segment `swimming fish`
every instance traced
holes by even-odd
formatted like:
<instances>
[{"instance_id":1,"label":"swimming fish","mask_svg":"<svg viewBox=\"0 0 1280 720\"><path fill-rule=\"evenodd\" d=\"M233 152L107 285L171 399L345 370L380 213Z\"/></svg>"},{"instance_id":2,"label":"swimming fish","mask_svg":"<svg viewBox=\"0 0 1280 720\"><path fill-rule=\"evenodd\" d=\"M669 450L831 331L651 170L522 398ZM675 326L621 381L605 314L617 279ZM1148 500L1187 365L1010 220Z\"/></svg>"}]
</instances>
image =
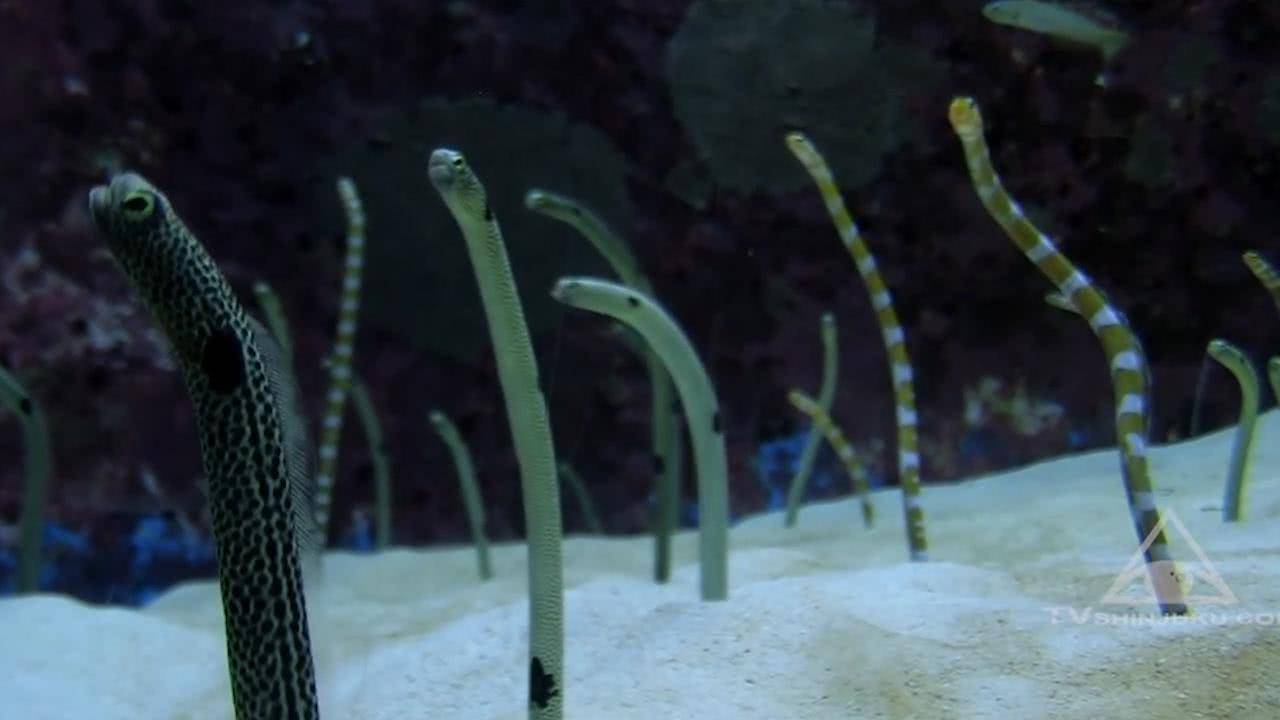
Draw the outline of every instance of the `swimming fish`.
<instances>
[{"instance_id":1,"label":"swimming fish","mask_svg":"<svg viewBox=\"0 0 1280 720\"><path fill-rule=\"evenodd\" d=\"M195 407L211 514L226 627L227 654L236 720L275 718L318 720L319 714L302 578L305 562L316 554L307 479L309 449L296 406L296 392L280 349L264 328L247 314L211 257L178 217L163 194L137 174L123 174L90 192L89 207L94 226L165 332Z\"/></svg>"},{"instance_id":2,"label":"swimming fish","mask_svg":"<svg viewBox=\"0 0 1280 720\"><path fill-rule=\"evenodd\" d=\"M1128 43L1129 36L1114 18L1104 11L1078 4L1071 5L1033 0L996 0L985 5L982 10L984 16L994 23L1044 34L1064 41L1091 46L1099 50L1106 64Z\"/></svg>"}]
</instances>

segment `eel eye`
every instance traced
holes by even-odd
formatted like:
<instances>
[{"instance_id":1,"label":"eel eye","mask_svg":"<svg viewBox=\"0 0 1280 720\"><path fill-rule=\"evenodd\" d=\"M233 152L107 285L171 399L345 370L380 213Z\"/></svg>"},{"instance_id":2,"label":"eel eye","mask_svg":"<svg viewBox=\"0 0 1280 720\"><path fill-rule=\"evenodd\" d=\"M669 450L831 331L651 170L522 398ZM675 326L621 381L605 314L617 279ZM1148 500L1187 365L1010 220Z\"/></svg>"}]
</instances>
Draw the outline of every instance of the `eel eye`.
<instances>
[{"instance_id":1,"label":"eel eye","mask_svg":"<svg viewBox=\"0 0 1280 720\"><path fill-rule=\"evenodd\" d=\"M154 212L154 199L151 194L143 191L135 191L128 194L122 203L123 213L126 219L135 222L147 219Z\"/></svg>"},{"instance_id":2,"label":"eel eye","mask_svg":"<svg viewBox=\"0 0 1280 720\"><path fill-rule=\"evenodd\" d=\"M453 158L452 163L453 167L460 169L464 167L465 163L464 159L460 156Z\"/></svg>"}]
</instances>

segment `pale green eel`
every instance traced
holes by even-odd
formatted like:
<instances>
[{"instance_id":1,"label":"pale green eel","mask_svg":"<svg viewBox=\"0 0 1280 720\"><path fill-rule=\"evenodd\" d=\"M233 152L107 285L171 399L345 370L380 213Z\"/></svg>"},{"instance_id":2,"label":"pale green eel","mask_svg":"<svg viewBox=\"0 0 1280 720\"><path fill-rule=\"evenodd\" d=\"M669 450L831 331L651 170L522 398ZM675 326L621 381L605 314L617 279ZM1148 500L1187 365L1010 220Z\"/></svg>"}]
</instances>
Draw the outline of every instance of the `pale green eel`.
<instances>
[{"instance_id":1,"label":"pale green eel","mask_svg":"<svg viewBox=\"0 0 1280 720\"><path fill-rule=\"evenodd\" d=\"M642 354L651 386L651 445L657 482L654 521L654 573L656 582L668 582L670 574L670 537L677 523L683 465L682 441L683 435L675 414L673 385L660 360L646 348ZM525 204L529 208L570 225L585 237L603 256L624 283L649 296L654 296L651 284L640 268L628 245L594 212L570 198L540 189L532 189L526 194Z\"/></svg>"},{"instance_id":2,"label":"pale green eel","mask_svg":"<svg viewBox=\"0 0 1280 720\"><path fill-rule=\"evenodd\" d=\"M1207 354L1230 371L1239 384L1241 392L1241 406L1237 428L1232 447L1224 493L1222 519L1226 522L1235 522L1243 518L1244 492L1249 473L1249 464L1259 407L1259 378L1257 370L1244 352L1236 346L1223 339L1213 339L1207 346Z\"/></svg>"},{"instance_id":3,"label":"pale green eel","mask_svg":"<svg viewBox=\"0 0 1280 720\"><path fill-rule=\"evenodd\" d=\"M691 344L672 317L651 298L630 287L600 279L575 277L561 279L554 286L551 296L563 303L609 316L628 325L642 335L665 365L675 383L691 430L697 478L699 504L701 595L704 600L723 600L727 598L728 505L727 490L727 464L723 427L713 387Z\"/></svg>"},{"instance_id":4,"label":"pale green eel","mask_svg":"<svg viewBox=\"0 0 1280 720\"><path fill-rule=\"evenodd\" d=\"M460 152L439 148L430 155L428 175L462 231L480 291L497 362L497 367L521 474L529 560L530 612L529 718L556 720L562 717L563 645L562 525L557 471L550 423L539 381L535 355L498 222L493 214L483 186Z\"/></svg>"}]
</instances>

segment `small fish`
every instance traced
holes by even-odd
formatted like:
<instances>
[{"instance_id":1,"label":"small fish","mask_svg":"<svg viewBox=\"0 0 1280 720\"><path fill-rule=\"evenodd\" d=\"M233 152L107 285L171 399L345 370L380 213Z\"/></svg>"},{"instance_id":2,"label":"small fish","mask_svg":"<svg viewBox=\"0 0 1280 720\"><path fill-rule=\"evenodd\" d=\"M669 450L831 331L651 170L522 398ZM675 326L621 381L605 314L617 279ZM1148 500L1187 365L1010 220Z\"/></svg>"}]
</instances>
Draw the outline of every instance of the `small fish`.
<instances>
[{"instance_id":1,"label":"small fish","mask_svg":"<svg viewBox=\"0 0 1280 720\"><path fill-rule=\"evenodd\" d=\"M996 0L985 5L982 10L984 16L992 22L1043 34L1065 41L1095 47L1101 52L1104 63L1108 63L1128 43L1129 34L1121 29L1115 18L1101 10L1076 4L1069 5L1035 0Z\"/></svg>"}]
</instances>

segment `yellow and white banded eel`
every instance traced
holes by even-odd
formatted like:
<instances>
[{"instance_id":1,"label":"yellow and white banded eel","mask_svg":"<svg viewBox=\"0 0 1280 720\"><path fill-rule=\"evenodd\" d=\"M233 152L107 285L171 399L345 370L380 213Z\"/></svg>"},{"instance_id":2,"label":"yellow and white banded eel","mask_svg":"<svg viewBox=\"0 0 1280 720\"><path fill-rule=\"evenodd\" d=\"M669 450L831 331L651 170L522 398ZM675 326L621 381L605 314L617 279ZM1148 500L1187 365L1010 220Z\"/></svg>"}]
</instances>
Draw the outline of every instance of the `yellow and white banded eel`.
<instances>
[{"instance_id":1,"label":"yellow and white banded eel","mask_svg":"<svg viewBox=\"0 0 1280 720\"><path fill-rule=\"evenodd\" d=\"M1147 418L1148 374L1139 342L1118 311L1108 303L1101 292L1029 220L1003 186L991 162L978 105L971 97L956 97L950 104L949 119L962 145L972 183L984 207L1014 243L1088 323L1102 344L1109 365L1116 399L1115 421L1128 503L1139 542L1143 543L1148 570L1163 614L1185 614L1187 610L1178 570L1170 555L1165 533L1157 527L1160 519L1149 474L1147 454Z\"/></svg>"},{"instance_id":2,"label":"yellow and white banded eel","mask_svg":"<svg viewBox=\"0 0 1280 720\"><path fill-rule=\"evenodd\" d=\"M315 501L316 523L324 538L328 530L337 460L346 403L352 380L352 363L359 311L365 241L365 218L361 202L354 182L348 178L338 178L336 185L347 220L347 246L333 352L329 359L330 386L325 402L318 454Z\"/></svg>"},{"instance_id":3,"label":"yellow and white banded eel","mask_svg":"<svg viewBox=\"0 0 1280 720\"><path fill-rule=\"evenodd\" d=\"M1251 250L1243 253L1242 260L1271 296L1278 309L1280 309L1280 273L1259 253Z\"/></svg>"},{"instance_id":4,"label":"yellow and white banded eel","mask_svg":"<svg viewBox=\"0 0 1280 720\"><path fill-rule=\"evenodd\" d=\"M923 509L920 499L920 459L918 445L917 415L912 369L906 347L904 334L896 314L889 291L878 270L873 256L846 208L828 165L810 140L799 131L786 135L786 144L815 182L843 243L852 256L877 315L888 358L896 403L895 409L898 428L898 471L903 492L904 512L910 556L913 561L927 561L927 545Z\"/></svg>"},{"instance_id":5,"label":"yellow and white banded eel","mask_svg":"<svg viewBox=\"0 0 1280 720\"><path fill-rule=\"evenodd\" d=\"M815 427L810 429L798 460L796 469L789 486L785 506L784 527L794 527L797 521L799 508L808 488L808 483L819 446L821 431ZM838 352L834 314L827 312L822 315L820 333L824 351L821 382L816 402L824 412L829 410L834 400L838 370Z\"/></svg>"},{"instance_id":6,"label":"yellow and white banded eel","mask_svg":"<svg viewBox=\"0 0 1280 720\"><path fill-rule=\"evenodd\" d=\"M821 432L843 464L849 476L854 490L860 500L864 526L870 528L874 521L874 507L870 500L870 488L866 470L855 451L842 432L819 402L798 390L791 390L787 396L792 405L809 417L814 426Z\"/></svg>"},{"instance_id":7,"label":"yellow and white banded eel","mask_svg":"<svg viewBox=\"0 0 1280 720\"><path fill-rule=\"evenodd\" d=\"M218 566L232 694L237 720L317 720L319 715L303 585L303 558L315 556L307 477L309 452L304 427L296 412L296 394L280 348L261 325L248 316L216 264L159 191L138 175L124 174L91 192L89 200L92 222L164 331L195 408Z\"/></svg>"}]
</instances>

